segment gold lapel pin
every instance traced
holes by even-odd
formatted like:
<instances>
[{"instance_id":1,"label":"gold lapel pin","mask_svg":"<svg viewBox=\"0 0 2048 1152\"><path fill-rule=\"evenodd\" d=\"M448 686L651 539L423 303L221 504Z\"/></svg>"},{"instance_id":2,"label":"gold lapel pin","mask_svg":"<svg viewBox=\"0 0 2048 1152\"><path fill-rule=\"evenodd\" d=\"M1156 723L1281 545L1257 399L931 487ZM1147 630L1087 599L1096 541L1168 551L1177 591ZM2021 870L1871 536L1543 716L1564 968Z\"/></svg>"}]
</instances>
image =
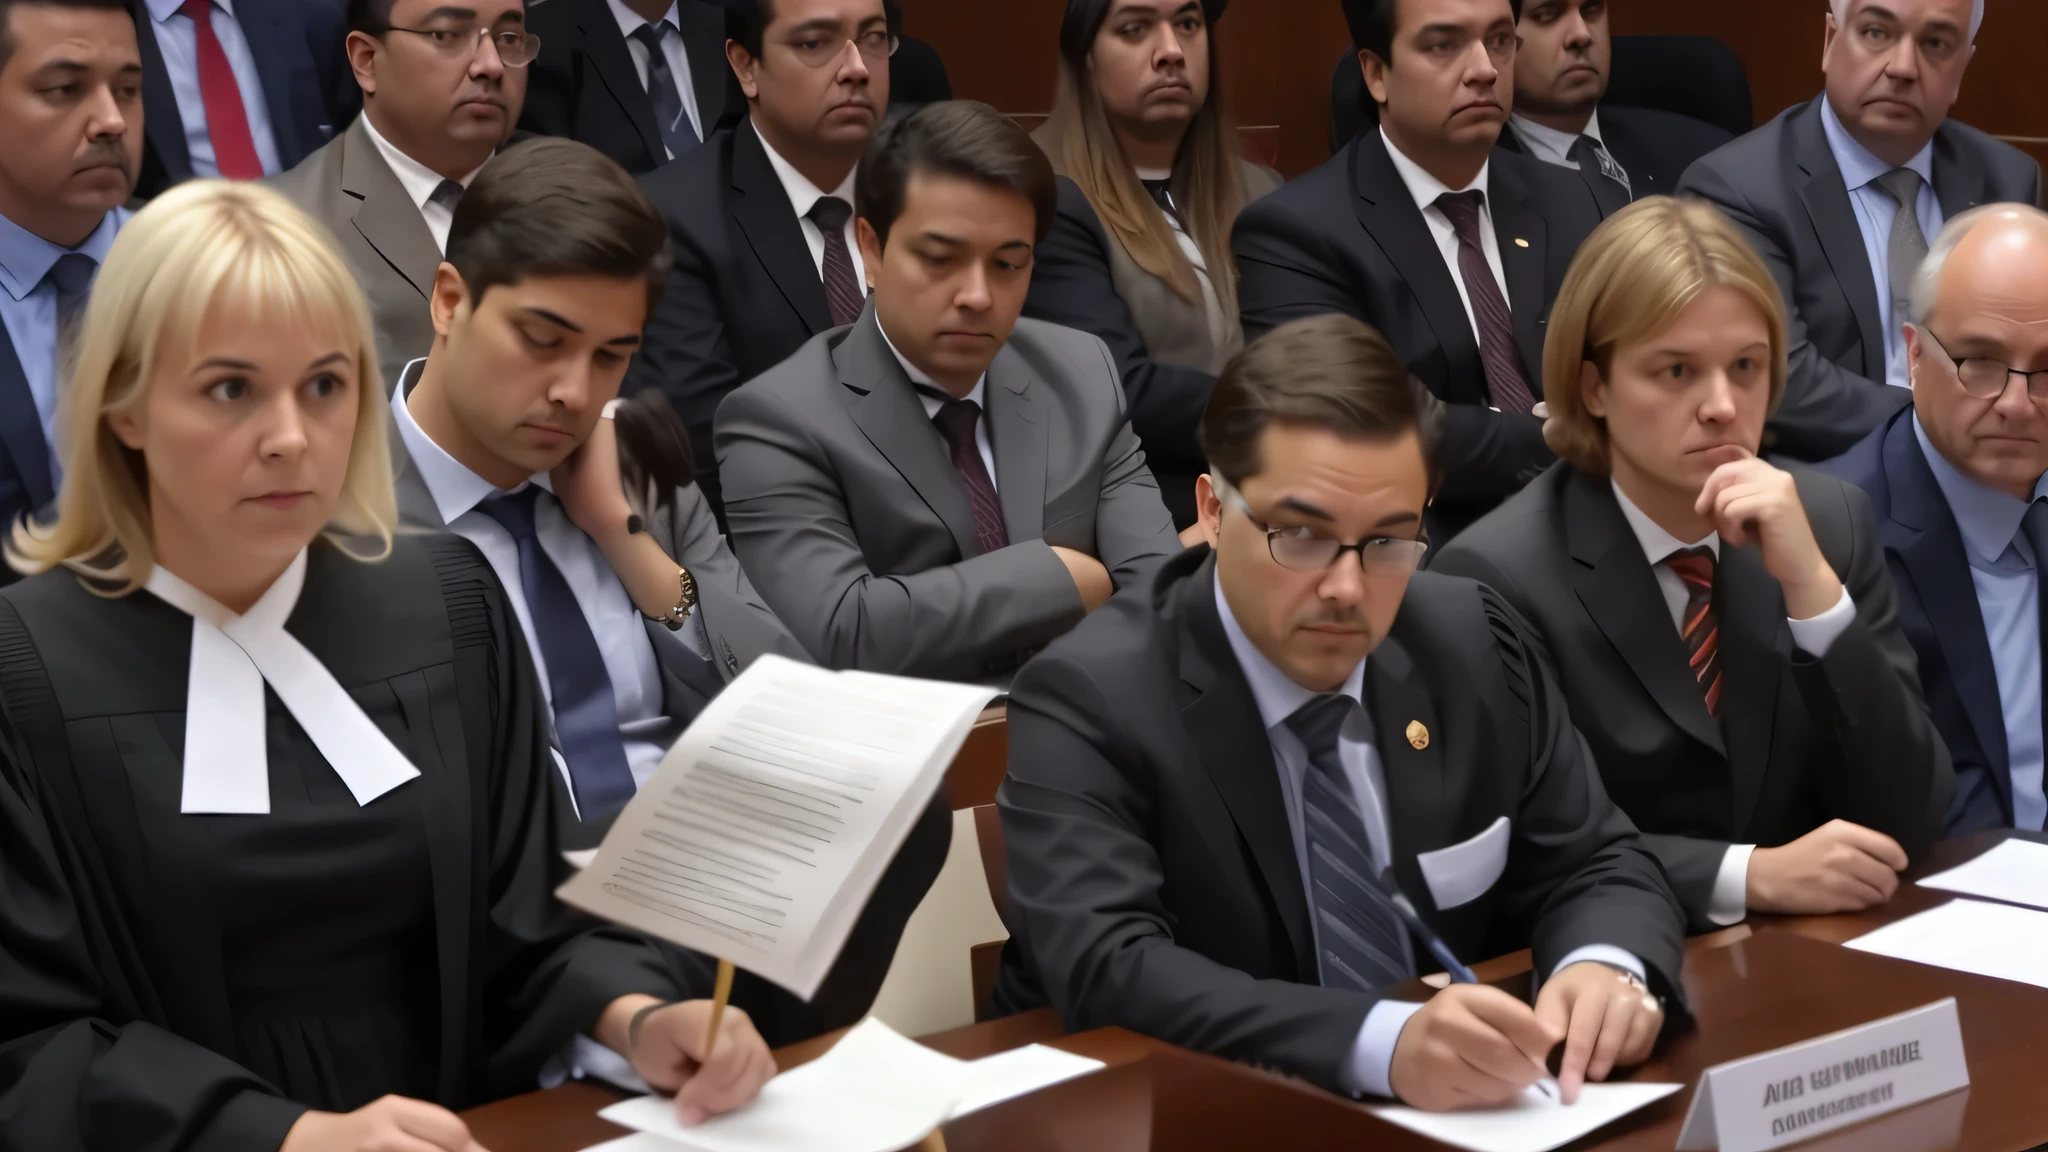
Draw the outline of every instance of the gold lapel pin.
<instances>
[{"instance_id":1,"label":"gold lapel pin","mask_svg":"<svg viewBox=\"0 0 2048 1152\"><path fill-rule=\"evenodd\" d=\"M1410 721L1405 730L1406 737L1413 748L1419 751L1427 748L1430 741L1429 730L1419 721Z\"/></svg>"},{"instance_id":2,"label":"gold lapel pin","mask_svg":"<svg viewBox=\"0 0 2048 1152\"><path fill-rule=\"evenodd\" d=\"M1526 239L1516 238L1514 242L1519 248L1527 249L1531 247L1530 243Z\"/></svg>"}]
</instances>

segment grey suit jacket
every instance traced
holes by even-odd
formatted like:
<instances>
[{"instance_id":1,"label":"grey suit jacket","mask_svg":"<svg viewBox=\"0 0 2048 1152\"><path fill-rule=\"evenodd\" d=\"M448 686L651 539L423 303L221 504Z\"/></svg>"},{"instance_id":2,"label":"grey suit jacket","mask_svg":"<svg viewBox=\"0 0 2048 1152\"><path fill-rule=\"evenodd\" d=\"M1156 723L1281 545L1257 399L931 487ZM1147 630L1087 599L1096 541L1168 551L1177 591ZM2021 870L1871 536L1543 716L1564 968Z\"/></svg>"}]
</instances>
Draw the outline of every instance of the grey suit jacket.
<instances>
[{"instance_id":1,"label":"grey suit jacket","mask_svg":"<svg viewBox=\"0 0 2048 1152\"><path fill-rule=\"evenodd\" d=\"M1885 342L1878 291L1845 182L1826 140L1819 99L1787 110L1769 123L1698 160L1683 175L1677 192L1703 198L1727 213L1772 269L1790 313L1790 374L1783 402L1771 421L1765 447L1802 461L1822 461L1844 452L1910 401L1910 392L1886 384ZM1952 119L1943 124L1933 139L1933 186L1947 220L1980 203L2041 202L2041 169L2023 153Z\"/></svg>"},{"instance_id":2,"label":"grey suit jacket","mask_svg":"<svg viewBox=\"0 0 2048 1152\"><path fill-rule=\"evenodd\" d=\"M388 392L407 363L428 354L434 334L427 301L442 254L419 210L382 157L359 115L348 129L290 170L265 181L328 229L366 295L374 321L383 389Z\"/></svg>"},{"instance_id":3,"label":"grey suit jacket","mask_svg":"<svg viewBox=\"0 0 2048 1152\"><path fill-rule=\"evenodd\" d=\"M968 499L942 437L925 414L913 386L884 341L871 304L854 325L813 338L790 359L728 395L717 413L716 442L732 544L774 609L821 664L928 677L973 679L1004 675L1026 654L1072 627L1085 613L1075 584L1048 544L1099 557L1122 589L1181 547L1128 418L1114 365L1101 339L1069 329L1022 319L986 373L987 422L1010 546L983 554L976 541Z\"/></svg>"}]
</instances>

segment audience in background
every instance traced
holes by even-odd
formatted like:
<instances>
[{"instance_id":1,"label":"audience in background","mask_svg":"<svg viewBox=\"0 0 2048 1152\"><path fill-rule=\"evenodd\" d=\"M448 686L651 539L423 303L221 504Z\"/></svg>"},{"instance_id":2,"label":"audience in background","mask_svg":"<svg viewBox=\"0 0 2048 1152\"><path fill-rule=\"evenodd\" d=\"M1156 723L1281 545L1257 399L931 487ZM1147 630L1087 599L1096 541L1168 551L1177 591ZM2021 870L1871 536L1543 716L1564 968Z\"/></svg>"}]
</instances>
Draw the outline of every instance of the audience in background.
<instances>
[{"instance_id":1,"label":"audience in background","mask_svg":"<svg viewBox=\"0 0 2048 1152\"><path fill-rule=\"evenodd\" d=\"M364 111L346 131L274 181L274 187L329 230L366 293L375 319L381 381L392 383L407 362L425 355L434 333L426 306L457 201L476 173L509 136L518 117L538 41L525 29L523 0L348 0L348 61L363 95Z\"/></svg>"},{"instance_id":2,"label":"audience in background","mask_svg":"<svg viewBox=\"0 0 2048 1152\"><path fill-rule=\"evenodd\" d=\"M1588 239L1553 309L1546 358L1547 438L1563 460L1439 552L1432 568L1482 580L1539 632L1607 791L1645 836L1697 932L1738 922L1750 911L1804 914L1859 910L1890 898L1900 872L1933 842L1955 785L1950 763L1920 690L1867 501L1848 483L1807 470L1785 473L1756 456L1766 417L1784 391L1785 320L1769 270L1713 208L1657 196L1626 208Z\"/></svg>"},{"instance_id":3,"label":"audience in background","mask_svg":"<svg viewBox=\"0 0 2048 1152\"><path fill-rule=\"evenodd\" d=\"M540 52L531 66L520 128L538 134L571 138L598 149L632 173L643 174L689 152L745 110L727 59L725 11L710 0L550 0L532 6L527 27L540 38Z\"/></svg>"},{"instance_id":4,"label":"audience in background","mask_svg":"<svg viewBox=\"0 0 2048 1152\"><path fill-rule=\"evenodd\" d=\"M1034 259L1054 211L1054 176L1044 156L1012 122L984 104L951 102L928 107L884 129L861 163L858 191L860 249L875 292L852 327L813 339L787 361L732 393L720 407L717 432L733 546L767 600L820 664L954 680L998 678L1180 547L1128 418L1111 357L1098 337L1019 318Z\"/></svg>"},{"instance_id":5,"label":"audience in background","mask_svg":"<svg viewBox=\"0 0 2048 1152\"><path fill-rule=\"evenodd\" d=\"M1579 175L1495 148L1513 102L1517 5L1509 0L1345 0L1344 7L1368 90L1380 108L1380 130L1364 133L1329 161L1245 210L1234 232L1243 323L1248 338L1293 318L1334 311L1360 318L1383 333L1408 367L1448 404L1442 487L1430 509L1432 535L1439 542L1492 508L1553 459L1534 413L1545 317L1579 243L1600 222L1600 207Z\"/></svg>"},{"instance_id":6,"label":"audience in background","mask_svg":"<svg viewBox=\"0 0 2048 1152\"><path fill-rule=\"evenodd\" d=\"M1581 171L1607 215L1635 199L1673 192L1688 165L1734 138L1725 130L1672 112L1601 104L1611 75L1612 53L1608 0L1523 0L1515 74L1514 112L1500 144L1549 163Z\"/></svg>"},{"instance_id":7,"label":"audience in background","mask_svg":"<svg viewBox=\"0 0 2048 1152\"><path fill-rule=\"evenodd\" d=\"M583 1036L624 1057L689 1120L747 1102L775 1068L745 1012L727 1011L714 1054L703 1052L711 1005L677 980L666 954L638 935L600 926L554 899L569 869L557 850L546 711L505 593L472 547L443 535L396 534L385 405L372 370L372 334L360 289L313 222L262 187L201 181L166 193L129 223L107 257L71 386L81 420L65 429L66 482L54 522L13 533L9 559L33 576L0 593L9 740L0 749L0 967L9 973L0 1021L0 1146L25 1149L228 1147L304 1152L381 1147L475 1149L455 1110L533 1088L543 1063Z\"/></svg>"},{"instance_id":8,"label":"audience in background","mask_svg":"<svg viewBox=\"0 0 2048 1152\"><path fill-rule=\"evenodd\" d=\"M953 99L951 84L944 64L938 53L927 42L901 35L902 15L900 0L883 0L891 36L890 75L891 108L913 110L920 105Z\"/></svg>"},{"instance_id":9,"label":"audience in background","mask_svg":"<svg viewBox=\"0 0 2048 1152\"><path fill-rule=\"evenodd\" d=\"M1958 789L1946 821L1951 836L2006 826L2040 832L2048 811L2043 792L2044 722L2039 568L2048 551L2048 419L2040 407L2048 392L2048 218L2032 206L1994 205L1960 214L1945 225L1915 281L1905 318L1913 404L1824 468L1868 492L1897 596L1900 627L1913 646L1934 722L1955 761Z\"/></svg>"},{"instance_id":10,"label":"audience in background","mask_svg":"<svg viewBox=\"0 0 2048 1152\"><path fill-rule=\"evenodd\" d=\"M291 169L345 128L353 107L338 100L347 67L342 0L142 0L135 7L144 72L148 159L141 191L146 197L189 177L254 179Z\"/></svg>"},{"instance_id":11,"label":"audience in background","mask_svg":"<svg viewBox=\"0 0 2048 1152\"><path fill-rule=\"evenodd\" d=\"M723 526L719 459L713 453L712 430L719 403L736 387L788 358L814 336L856 321L869 285L854 232L853 192L856 166L889 105L889 33L882 0L728 0L728 57L747 101L748 120L644 181L650 197L669 222L675 265L626 380L628 393L655 387L665 392L688 427L701 487Z\"/></svg>"},{"instance_id":12,"label":"audience in background","mask_svg":"<svg viewBox=\"0 0 2048 1152\"><path fill-rule=\"evenodd\" d=\"M0 0L0 197L0 531L52 504L64 472L55 446L64 355L71 348L96 272L129 214L123 207L135 187L143 150L143 76L134 23L125 0ZM0 584L14 576L0 571Z\"/></svg>"},{"instance_id":13,"label":"audience in background","mask_svg":"<svg viewBox=\"0 0 2048 1152\"><path fill-rule=\"evenodd\" d=\"M1178 528L1195 523L1194 479L1206 468L1197 442L1198 425L1216 373L1243 344L1230 233L1243 204L1281 186L1279 174L1244 159L1222 84L1214 20L1226 5L1217 0L1068 0L1061 29L1059 82L1052 117L1034 136L1060 173L1058 211L1036 259L1026 315L1094 333L1108 343L1129 402L1131 420Z\"/></svg>"},{"instance_id":14,"label":"audience in background","mask_svg":"<svg viewBox=\"0 0 2048 1152\"><path fill-rule=\"evenodd\" d=\"M1823 460L1841 453L1909 403L1909 362L1902 332L1912 277L1944 220L1980 203L2041 201L2040 167L2023 153L1946 117L1961 88L1984 14L1984 0L1833 0L1826 17L1825 92L1696 163L1682 179L1680 192L1705 198L1729 214L1770 266L1791 312L1790 377L1784 402L1771 420L1765 449L1799 460Z\"/></svg>"}]
</instances>

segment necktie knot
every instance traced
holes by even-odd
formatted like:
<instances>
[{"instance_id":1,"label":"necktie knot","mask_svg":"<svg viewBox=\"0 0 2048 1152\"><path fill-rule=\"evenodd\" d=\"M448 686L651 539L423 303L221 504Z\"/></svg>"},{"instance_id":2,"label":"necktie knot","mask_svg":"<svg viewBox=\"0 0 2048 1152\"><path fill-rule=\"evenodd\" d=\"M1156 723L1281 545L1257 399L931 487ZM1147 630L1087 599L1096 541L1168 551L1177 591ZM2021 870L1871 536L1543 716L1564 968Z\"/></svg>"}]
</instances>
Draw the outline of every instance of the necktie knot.
<instances>
[{"instance_id":1,"label":"necktie knot","mask_svg":"<svg viewBox=\"0 0 2048 1152\"><path fill-rule=\"evenodd\" d=\"M1892 170L1876 178L1874 182L1881 190L1903 208L1911 210L1917 208L1918 194L1923 181L1914 169L1901 167Z\"/></svg>"},{"instance_id":2,"label":"necktie knot","mask_svg":"<svg viewBox=\"0 0 2048 1152\"><path fill-rule=\"evenodd\" d=\"M53 285L61 298L82 296L89 290L99 264L93 257L81 252L67 252L59 257L46 273L45 279Z\"/></svg>"},{"instance_id":3,"label":"necktie knot","mask_svg":"<svg viewBox=\"0 0 2048 1152\"><path fill-rule=\"evenodd\" d=\"M1461 239L1477 237L1480 226L1480 218L1484 203L1484 192L1475 189L1462 192L1444 193L1434 203L1450 221Z\"/></svg>"},{"instance_id":4,"label":"necktie knot","mask_svg":"<svg viewBox=\"0 0 2048 1152\"><path fill-rule=\"evenodd\" d=\"M1716 560L1712 550L1702 546L1675 551L1662 562L1678 575L1691 594L1710 594L1714 583Z\"/></svg>"},{"instance_id":5,"label":"necktie knot","mask_svg":"<svg viewBox=\"0 0 2048 1152\"><path fill-rule=\"evenodd\" d=\"M651 53L661 51L663 39L671 27L666 20L643 24L631 33L631 37L645 46Z\"/></svg>"},{"instance_id":6,"label":"necktie knot","mask_svg":"<svg viewBox=\"0 0 2048 1152\"><path fill-rule=\"evenodd\" d=\"M459 182L451 179L443 179L429 196L429 202L441 205L453 212L461 199L465 190Z\"/></svg>"},{"instance_id":7,"label":"necktie knot","mask_svg":"<svg viewBox=\"0 0 2048 1152\"><path fill-rule=\"evenodd\" d=\"M932 419L953 447L959 448L963 446L978 452L975 442L976 431L981 414L981 407L973 401L947 398Z\"/></svg>"},{"instance_id":8,"label":"necktie knot","mask_svg":"<svg viewBox=\"0 0 2048 1152\"><path fill-rule=\"evenodd\" d=\"M827 196L820 198L812 207L807 216L828 236L839 234L852 216L852 206L839 197Z\"/></svg>"},{"instance_id":9,"label":"necktie knot","mask_svg":"<svg viewBox=\"0 0 2048 1152\"><path fill-rule=\"evenodd\" d=\"M202 20L210 21L211 9L211 0L184 0L179 9L179 13L192 20L196 23Z\"/></svg>"},{"instance_id":10,"label":"necktie knot","mask_svg":"<svg viewBox=\"0 0 2048 1152\"><path fill-rule=\"evenodd\" d=\"M500 524L517 540L533 538L536 533L536 504L541 491L538 485L530 483L517 491L491 497L478 506L479 510Z\"/></svg>"},{"instance_id":11,"label":"necktie knot","mask_svg":"<svg viewBox=\"0 0 2048 1152\"><path fill-rule=\"evenodd\" d=\"M1301 740L1308 753L1312 765L1325 759L1336 750L1341 729L1357 704L1351 697L1336 693L1324 693L1316 696L1289 716L1285 722Z\"/></svg>"}]
</instances>

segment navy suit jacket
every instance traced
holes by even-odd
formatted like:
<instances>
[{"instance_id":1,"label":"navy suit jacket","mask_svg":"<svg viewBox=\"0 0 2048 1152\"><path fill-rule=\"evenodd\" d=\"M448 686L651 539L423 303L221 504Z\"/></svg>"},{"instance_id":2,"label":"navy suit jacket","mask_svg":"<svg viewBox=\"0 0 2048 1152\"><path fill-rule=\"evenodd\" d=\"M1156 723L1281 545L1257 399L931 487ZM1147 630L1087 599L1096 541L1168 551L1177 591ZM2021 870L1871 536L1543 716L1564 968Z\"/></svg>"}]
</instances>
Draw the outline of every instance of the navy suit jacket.
<instances>
[{"instance_id":1,"label":"navy suit jacket","mask_svg":"<svg viewBox=\"0 0 2048 1152\"><path fill-rule=\"evenodd\" d=\"M16 521L26 513L38 511L53 501L55 495L51 482L51 455L38 411L11 340L4 326L0 326L0 532L9 532ZM17 578L12 569L0 563L0 585L11 583Z\"/></svg>"},{"instance_id":2,"label":"navy suit jacket","mask_svg":"<svg viewBox=\"0 0 2048 1152\"><path fill-rule=\"evenodd\" d=\"M281 171L289 171L348 125L360 98L346 60L344 11L340 0L259 0L236 5L235 17L251 49L259 73ZM137 195L146 198L194 176L182 120L151 17L143 0L135 0L133 8L143 68L146 157Z\"/></svg>"},{"instance_id":3,"label":"navy suit jacket","mask_svg":"<svg viewBox=\"0 0 2048 1152\"><path fill-rule=\"evenodd\" d=\"M1937 731L1950 750L1958 783L1946 819L1948 836L2013 825L2013 801L2005 726L1996 674L1960 529L1915 436L1910 406L1890 418L1844 454L1819 468L1863 489L1869 497L1895 590L1899 624L1917 654L1922 687Z\"/></svg>"}]
</instances>

